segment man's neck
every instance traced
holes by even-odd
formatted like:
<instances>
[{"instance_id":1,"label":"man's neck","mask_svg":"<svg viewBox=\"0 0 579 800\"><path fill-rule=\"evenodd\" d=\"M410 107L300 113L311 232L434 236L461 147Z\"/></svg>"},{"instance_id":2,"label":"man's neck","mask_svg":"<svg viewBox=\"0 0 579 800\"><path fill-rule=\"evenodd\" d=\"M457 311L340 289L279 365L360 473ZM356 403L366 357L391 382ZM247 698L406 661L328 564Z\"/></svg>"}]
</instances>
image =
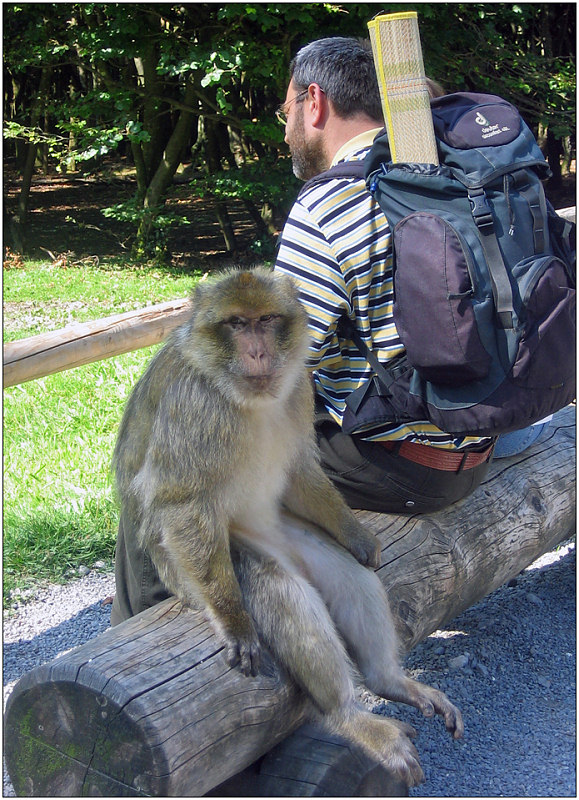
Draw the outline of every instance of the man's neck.
<instances>
[{"instance_id":1,"label":"man's neck","mask_svg":"<svg viewBox=\"0 0 579 800\"><path fill-rule=\"evenodd\" d=\"M383 130L383 126L378 126L365 131L355 136L342 145L335 154L331 162L331 166L343 160L347 160L350 154L360 150L369 148L380 131Z\"/></svg>"},{"instance_id":2,"label":"man's neck","mask_svg":"<svg viewBox=\"0 0 579 800\"><path fill-rule=\"evenodd\" d=\"M328 164L336 163L341 158L348 152L350 142L363 134L381 129L384 125L379 121L370 119L364 116L344 120L340 119L336 121L336 124L332 125L330 130L325 129L325 148Z\"/></svg>"}]
</instances>

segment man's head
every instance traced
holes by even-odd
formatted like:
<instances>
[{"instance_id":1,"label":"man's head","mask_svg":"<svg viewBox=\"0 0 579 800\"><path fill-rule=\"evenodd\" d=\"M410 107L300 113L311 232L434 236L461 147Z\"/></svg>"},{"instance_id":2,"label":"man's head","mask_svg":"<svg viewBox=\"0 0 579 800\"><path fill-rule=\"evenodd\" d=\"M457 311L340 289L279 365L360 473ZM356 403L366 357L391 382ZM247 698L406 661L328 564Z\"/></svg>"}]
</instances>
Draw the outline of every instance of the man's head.
<instances>
[{"instance_id":1,"label":"man's head","mask_svg":"<svg viewBox=\"0 0 579 800\"><path fill-rule=\"evenodd\" d=\"M332 37L315 41L301 48L290 65L290 82L283 109L287 118L286 141L289 145L295 174L305 180L327 169L338 149L350 139L362 132L383 125L381 102L371 48L369 41L340 37Z\"/></svg>"},{"instance_id":2,"label":"man's head","mask_svg":"<svg viewBox=\"0 0 579 800\"><path fill-rule=\"evenodd\" d=\"M332 104L335 113L344 119L363 114L375 121L382 121L382 110L378 85L371 47L369 40L340 37L332 37L314 41L300 49L290 65L290 75L296 87L306 89L312 83L317 83L324 91L327 98Z\"/></svg>"}]
</instances>

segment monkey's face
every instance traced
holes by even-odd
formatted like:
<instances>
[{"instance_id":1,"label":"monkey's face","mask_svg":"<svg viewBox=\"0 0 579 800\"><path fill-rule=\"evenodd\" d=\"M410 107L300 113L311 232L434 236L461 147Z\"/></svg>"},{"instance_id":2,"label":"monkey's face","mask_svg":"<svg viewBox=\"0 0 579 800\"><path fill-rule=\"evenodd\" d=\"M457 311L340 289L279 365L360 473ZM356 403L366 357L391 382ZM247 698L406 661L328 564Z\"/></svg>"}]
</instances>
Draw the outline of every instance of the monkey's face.
<instances>
[{"instance_id":1,"label":"monkey's face","mask_svg":"<svg viewBox=\"0 0 579 800\"><path fill-rule=\"evenodd\" d=\"M189 354L189 359L219 386L220 390L236 403L245 404L276 399L286 394L303 370L309 339L306 315L299 301L294 284L287 277L262 269L230 272L211 284L200 288L193 300L196 309L189 341L196 351Z\"/></svg>"},{"instance_id":2,"label":"monkey's face","mask_svg":"<svg viewBox=\"0 0 579 800\"><path fill-rule=\"evenodd\" d=\"M283 371L287 361L290 321L287 316L272 310L260 309L265 312L254 316L242 313L245 309L241 307L238 312L219 322L219 335L230 354L228 369L230 376L234 379L237 389L249 397L262 395L275 397L279 394L283 380Z\"/></svg>"}]
</instances>

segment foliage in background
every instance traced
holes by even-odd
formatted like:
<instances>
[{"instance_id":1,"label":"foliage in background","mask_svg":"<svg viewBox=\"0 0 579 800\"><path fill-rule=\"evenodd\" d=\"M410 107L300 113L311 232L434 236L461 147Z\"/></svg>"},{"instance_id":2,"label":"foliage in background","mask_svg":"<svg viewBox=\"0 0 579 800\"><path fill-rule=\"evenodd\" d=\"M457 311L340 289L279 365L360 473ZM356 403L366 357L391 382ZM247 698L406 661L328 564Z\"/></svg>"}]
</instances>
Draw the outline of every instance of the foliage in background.
<instances>
[{"instance_id":1,"label":"foliage in background","mask_svg":"<svg viewBox=\"0 0 579 800\"><path fill-rule=\"evenodd\" d=\"M134 164L138 192L130 205L108 210L134 227L134 257L162 257L167 244L166 229L176 221L166 216L163 206L176 169L182 162L190 165L194 194L206 190L219 199L217 213L228 251L236 249L235 233L227 212L228 193L243 199L263 237L283 219L289 197L280 197L273 182L259 184L260 195L251 192L248 171L256 161L271 164L274 172L285 162L275 163L286 151L282 129L275 124L274 111L285 94L289 61L299 47L312 39L330 35L367 35L367 21L385 8L380 4L290 3L173 4L169 3L4 3L4 83L5 155L15 160L23 175L20 201L11 225L15 248L23 251L26 241L26 215L33 168L100 171L105 157L113 152ZM528 123L541 135L556 180L560 179L560 163L571 161L575 127L575 6L571 3L417 3L426 69L449 90L479 90L503 95L520 107ZM408 10L408 4L391 4L386 11Z\"/></svg>"},{"instance_id":2,"label":"foliage in background","mask_svg":"<svg viewBox=\"0 0 579 800\"><path fill-rule=\"evenodd\" d=\"M425 69L442 83L447 91L481 91L503 96L518 107L527 122L539 138L554 174L553 185L558 185L561 178L561 160L564 155L567 168L573 155L576 129L576 5L571 3L517 3L427 4L418 7L425 60Z\"/></svg>"}]
</instances>

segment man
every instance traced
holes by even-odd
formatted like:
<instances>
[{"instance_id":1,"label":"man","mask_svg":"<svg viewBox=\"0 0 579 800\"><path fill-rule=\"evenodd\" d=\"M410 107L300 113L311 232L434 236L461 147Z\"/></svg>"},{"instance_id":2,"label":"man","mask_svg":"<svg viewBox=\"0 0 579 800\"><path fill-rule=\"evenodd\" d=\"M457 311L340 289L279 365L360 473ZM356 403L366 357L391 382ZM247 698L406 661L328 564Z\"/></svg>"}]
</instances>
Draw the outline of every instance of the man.
<instances>
[{"instance_id":1,"label":"man","mask_svg":"<svg viewBox=\"0 0 579 800\"><path fill-rule=\"evenodd\" d=\"M367 345L383 363L404 352L392 316L393 288L391 238L387 219L366 188L362 177L337 177L305 188L295 202L283 231L275 268L294 277L299 283L302 301L309 315L312 338L309 361L316 393L318 438L324 468L352 507L394 513L428 512L440 509L471 493L486 476L492 452L492 441L478 437L453 438L423 419L411 424L382 426L360 436L347 436L340 428L346 398L372 371L354 343L340 338L336 329L343 314L352 319ZM307 181L336 164L363 159L383 124L380 96L369 42L348 38L336 37L314 41L300 50L290 66L291 81L278 115L286 123L286 135L296 176Z\"/></svg>"}]
</instances>

